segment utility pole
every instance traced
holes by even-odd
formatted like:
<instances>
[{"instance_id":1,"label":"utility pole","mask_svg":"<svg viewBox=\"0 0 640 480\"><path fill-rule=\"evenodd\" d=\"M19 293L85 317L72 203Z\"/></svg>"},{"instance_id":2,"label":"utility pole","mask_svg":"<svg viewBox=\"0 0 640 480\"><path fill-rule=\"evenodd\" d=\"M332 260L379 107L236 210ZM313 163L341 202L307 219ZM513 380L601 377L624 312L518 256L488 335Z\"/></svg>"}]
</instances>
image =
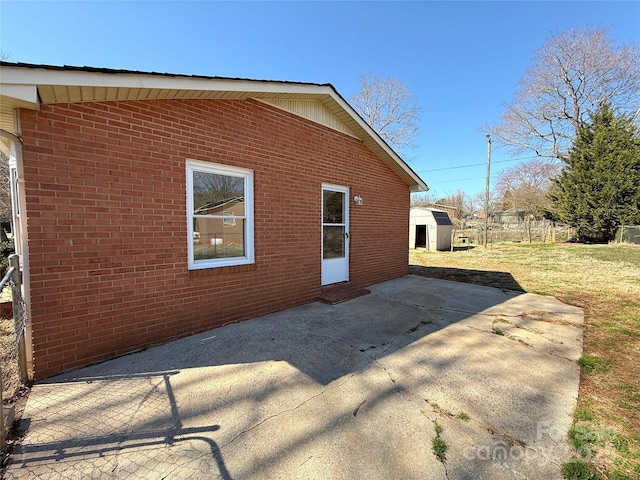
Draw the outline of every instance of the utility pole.
<instances>
[{"instance_id":1,"label":"utility pole","mask_svg":"<svg viewBox=\"0 0 640 480\"><path fill-rule=\"evenodd\" d=\"M487 248L488 227L489 205L490 174L491 148L491 139L490 134L486 134L487 142L487 160L486 183L485 199L484 208L484 248Z\"/></svg>"}]
</instances>

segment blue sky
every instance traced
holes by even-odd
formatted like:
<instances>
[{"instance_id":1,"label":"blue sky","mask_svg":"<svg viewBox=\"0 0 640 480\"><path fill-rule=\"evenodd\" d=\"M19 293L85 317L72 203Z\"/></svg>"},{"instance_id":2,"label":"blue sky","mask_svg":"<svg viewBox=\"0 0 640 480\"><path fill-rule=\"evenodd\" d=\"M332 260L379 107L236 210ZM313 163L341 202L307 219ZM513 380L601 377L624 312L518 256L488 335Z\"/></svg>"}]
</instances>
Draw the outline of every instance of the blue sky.
<instances>
[{"instance_id":1,"label":"blue sky","mask_svg":"<svg viewBox=\"0 0 640 480\"><path fill-rule=\"evenodd\" d=\"M8 61L61 65L88 66L163 72L333 84L347 101L359 88L358 78L364 73L403 80L416 95L422 111L417 149L404 156L429 185L434 196L444 196L460 189L469 194L484 192L487 148L482 125L499 121L503 103L512 100L518 81L529 65L532 54L554 33L589 25L609 27L618 43L640 42L640 1L578 1L562 2L540 1L512 1L316 2L183 2L155 1L20 2L0 1L0 48ZM492 184L500 170L515 165L518 159L494 148L492 155Z\"/></svg>"}]
</instances>

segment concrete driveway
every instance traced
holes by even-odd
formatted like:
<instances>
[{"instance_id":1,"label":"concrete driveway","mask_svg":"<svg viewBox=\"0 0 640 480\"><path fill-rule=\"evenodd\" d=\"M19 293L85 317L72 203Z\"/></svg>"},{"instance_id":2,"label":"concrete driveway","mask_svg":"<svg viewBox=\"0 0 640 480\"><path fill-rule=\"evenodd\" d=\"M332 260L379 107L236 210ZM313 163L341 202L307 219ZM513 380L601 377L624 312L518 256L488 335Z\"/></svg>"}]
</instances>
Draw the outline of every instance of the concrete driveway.
<instances>
[{"instance_id":1,"label":"concrete driveway","mask_svg":"<svg viewBox=\"0 0 640 480\"><path fill-rule=\"evenodd\" d=\"M335 306L313 303L214 330L41 382L33 387L23 417L26 434L7 471L6 478L227 479L545 479L561 478L560 465L572 455L565 440L578 394L579 370L576 361L582 353L582 311L548 297L413 276L370 286L371 294ZM438 459L431 448L436 436L448 447Z\"/></svg>"}]
</instances>

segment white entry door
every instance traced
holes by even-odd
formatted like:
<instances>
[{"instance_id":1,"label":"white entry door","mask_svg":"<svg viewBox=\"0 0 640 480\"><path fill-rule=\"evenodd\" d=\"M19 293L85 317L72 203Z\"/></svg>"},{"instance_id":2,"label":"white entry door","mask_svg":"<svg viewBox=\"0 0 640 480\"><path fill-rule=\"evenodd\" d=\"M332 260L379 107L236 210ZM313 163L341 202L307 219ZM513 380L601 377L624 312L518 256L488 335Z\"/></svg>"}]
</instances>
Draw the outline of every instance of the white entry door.
<instances>
[{"instance_id":1,"label":"white entry door","mask_svg":"<svg viewBox=\"0 0 640 480\"><path fill-rule=\"evenodd\" d=\"M322 270L321 277L322 286L340 282L349 281L349 275L349 188L339 186L323 184L322 191Z\"/></svg>"}]
</instances>

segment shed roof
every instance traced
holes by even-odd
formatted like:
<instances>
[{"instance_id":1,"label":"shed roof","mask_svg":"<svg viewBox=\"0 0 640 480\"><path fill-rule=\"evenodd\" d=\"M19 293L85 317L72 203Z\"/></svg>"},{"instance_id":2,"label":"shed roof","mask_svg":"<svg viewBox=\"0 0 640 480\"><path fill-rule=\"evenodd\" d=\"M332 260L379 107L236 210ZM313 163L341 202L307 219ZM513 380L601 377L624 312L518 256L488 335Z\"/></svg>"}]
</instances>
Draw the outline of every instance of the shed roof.
<instances>
[{"instance_id":1,"label":"shed roof","mask_svg":"<svg viewBox=\"0 0 640 480\"><path fill-rule=\"evenodd\" d=\"M430 214L434 219L437 225L453 225L451 219L446 211L427 207L417 207L411 207L410 212L410 216L417 218L424 218L425 216Z\"/></svg>"},{"instance_id":2,"label":"shed roof","mask_svg":"<svg viewBox=\"0 0 640 480\"><path fill-rule=\"evenodd\" d=\"M428 190L428 186L390 146L367 124L331 84L320 84L285 81L258 80L211 76L188 75L86 67L39 65L20 63L0 62L0 129L18 136L14 111L19 108L38 109L45 104L131 100L176 99L255 99L275 104L284 100L315 100L342 123L405 182L413 192Z\"/></svg>"},{"instance_id":3,"label":"shed roof","mask_svg":"<svg viewBox=\"0 0 640 480\"><path fill-rule=\"evenodd\" d=\"M437 225L452 225L452 223L449 216L447 213L448 212L433 210L432 213Z\"/></svg>"}]
</instances>

